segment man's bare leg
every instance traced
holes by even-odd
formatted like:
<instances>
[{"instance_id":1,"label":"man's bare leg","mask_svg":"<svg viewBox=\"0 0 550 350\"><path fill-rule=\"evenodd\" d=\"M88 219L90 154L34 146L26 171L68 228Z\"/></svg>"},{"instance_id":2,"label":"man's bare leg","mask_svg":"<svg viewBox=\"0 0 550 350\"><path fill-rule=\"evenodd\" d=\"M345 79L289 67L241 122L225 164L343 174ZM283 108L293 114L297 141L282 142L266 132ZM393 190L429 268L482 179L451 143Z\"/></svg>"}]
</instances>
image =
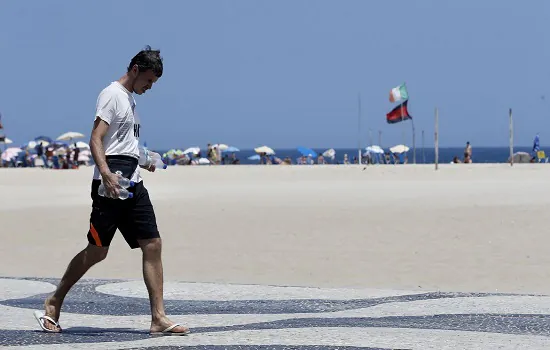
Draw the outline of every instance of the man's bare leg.
<instances>
[{"instance_id":1,"label":"man's bare leg","mask_svg":"<svg viewBox=\"0 0 550 350\"><path fill-rule=\"evenodd\" d=\"M162 245L160 238L138 240L143 253L143 271L144 281L148 291L152 318L150 332L160 332L174 324L166 315L163 298L163 269L161 255ZM187 327L179 326L174 328L171 332L176 333L184 333L189 331Z\"/></svg>"},{"instance_id":2,"label":"man's bare leg","mask_svg":"<svg viewBox=\"0 0 550 350\"><path fill-rule=\"evenodd\" d=\"M69 264L62 278L53 295L49 296L45 301L45 315L51 317L57 322L59 321L61 307L67 294L74 285L92 266L106 258L108 251L108 247L99 247L89 244L88 246L74 257ZM51 330L62 331L50 322L44 319L44 326Z\"/></svg>"}]
</instances>

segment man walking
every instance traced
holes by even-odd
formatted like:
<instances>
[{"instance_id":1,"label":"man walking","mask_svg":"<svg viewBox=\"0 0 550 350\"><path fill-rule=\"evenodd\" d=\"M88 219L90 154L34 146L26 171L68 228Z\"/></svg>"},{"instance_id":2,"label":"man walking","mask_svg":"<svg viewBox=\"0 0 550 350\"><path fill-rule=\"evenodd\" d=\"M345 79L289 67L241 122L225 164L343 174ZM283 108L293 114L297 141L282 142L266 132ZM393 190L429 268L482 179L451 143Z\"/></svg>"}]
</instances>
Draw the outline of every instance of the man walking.
<instances>
[{"instance_id":1,"label":"man walking","mask_svg":"<svg viewBox=\"0 0 550 350\"><path fill-rule=\"evenodd\" d=\"M118 228L131 249L141 248L143 255L143 275L149 296L152 319L150 329L151 334L183 335L189 333L189 329L168 319L165 313L163 297L163 271L161 255L161 239L157 228L155 214L147 191L140 176L138 165L140 122L135 110L136 103L132 93L143 95L162 76L163 65L159 50L153 50L148 46L132 58L125 74L118 81L114 81L101 92L97 100L95 119L91 136L90 145L95 164L91 195L93 201L88 234L88 246L72 259L55 292L45 300L45 312L35 311L35 317L45 332L62 332L59 322L61 308L65 297L74 284L93 266L106 258L110 243ZM125 200L118 199L119 193L118 178L117 172L134 181L135 185L129 189L134 196ZM105 188L105 196L99 196L98 189L102 182ZM148 171L156 170L153 165Z\"/></svg>"}]
</instances>

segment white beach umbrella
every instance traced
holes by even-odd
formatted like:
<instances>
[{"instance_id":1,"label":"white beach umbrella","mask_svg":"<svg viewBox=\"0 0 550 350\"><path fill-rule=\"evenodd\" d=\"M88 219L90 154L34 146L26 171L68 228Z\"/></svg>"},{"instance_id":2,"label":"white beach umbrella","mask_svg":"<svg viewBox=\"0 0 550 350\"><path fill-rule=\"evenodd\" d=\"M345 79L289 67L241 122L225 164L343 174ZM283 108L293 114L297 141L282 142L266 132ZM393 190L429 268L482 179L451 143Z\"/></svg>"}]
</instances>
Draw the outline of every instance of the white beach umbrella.
<instances>
[{"instance_id":1,"label":"white beach umbrella","mask_svg":"<svg viewBox=\"0 0 550 350\"><path fill-rule=\"evenodd\" d=\"M370 153L381 154L385 153L384 152L382 148L380 146L376 145L371 145L373 146L366 147L366 151Z\"/></svg>"},{"instance_id":2,"label":"white beach umbrella","mask_svg":"<svg viewBox=\"0 0 550 350\"><path fill-rule=\"evenodd\" d=\"M390 148L390 151L397 154L404 153L409 151L409 147L405 145L399 144L401 145L397 145Z\"/></svg>"},{"instance_id":3,"label":"white beach umbrella","mask_svg":"<svg viewBox=\"0 0 550 350\"><path fill-rule=\"evenodd\" d=\"M200 152L200 148L198 147L191 147L183 151L183 154L187 154L191 153L196 155L197 154Z\"/></svg>"},{"instance_id":4,"label":"white beach umbrella","mask_svg":"<svg viewBox=\"0 0 550 350\"><path fill-rule=\"evenodd\" d=\"M274 150L271 148L267 146L262 146L254 149L256 153L264 153L268 155L272 155L275 154Z\"/></svg>"},{"instance_id":5,"label":"white beach umbrella","mask_svg":"<svg viewBox=\"0 0 550 350\"><path fill-rule=\"evenodd\" d=\"M3 143L8 144L12 144L13 142L11 139L7 138L5 138L3 142Z\"/></svg>"},{"instance_id":6,"label":"white beach umbrella","mask_svg":"<svg viewBox=\"0 0 550 350\"><path fill-rule=\"evenodd\" d=\"M323 157L334 159L336 153L334 149L330 149L326 150L323 154L322 153Z\"/></svg>"},{"instance_id":7,"label":"white beach umbrella","mask_svg":"<svg viewBox=\"0 0 550 350\"><path fill-rule=\"evenodd\" d=\"M1 155L1 159L5 161L9 161L17 156L22 150L21 148L13 147L9 148L7 148Z\"/></svg>"},{"instance_id":8,"label":"white beach umbrella","mask_svg":"<svg viewBox=\"0 0 550 350\"><path fill-rule=\"evenodd\" d=\"M90 147L88 143L82 141L78 141L77 143L76 141L76 148L83 149L90 149ZM70 148L75 148L73 143L71 143Z\"/></svg>"},{"instance_id":9,"label":"white beach umbrella","mask_svg":"<svg viewBox=\"0 0 550 350\"><path fill-rule=\"evenodd\" d=\"M211 147L216 148L222 151L226 150L229 146L225 144L216 144Z\"/></svg>"},{"instance_id":10,"label":"white beach umbrella","mask_svg":"<svg viewBox=\"0 0 550 350\"><path fill-rule=\"evenodd\" d=\"M86 136L82 134L83 133L69 131L63 134L58 137L57 140L64 140L69 141L73 139L82 138Z\"/></svg>"}]
</instances>

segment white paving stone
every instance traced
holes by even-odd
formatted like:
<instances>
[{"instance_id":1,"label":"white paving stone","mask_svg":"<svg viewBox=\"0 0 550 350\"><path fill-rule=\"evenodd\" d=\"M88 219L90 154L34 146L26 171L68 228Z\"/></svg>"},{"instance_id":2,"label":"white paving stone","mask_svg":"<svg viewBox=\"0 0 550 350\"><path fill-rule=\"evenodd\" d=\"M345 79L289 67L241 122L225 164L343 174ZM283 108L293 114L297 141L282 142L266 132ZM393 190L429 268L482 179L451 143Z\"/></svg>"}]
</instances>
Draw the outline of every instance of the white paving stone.
<instances>
[{"instance_id":1,"label":"white paving stone","mask_svg":"<svg viewBox=\"0 0 550 350\"><path fill-rule=\"evenodd\" d=\"M367 298L375 298L426 293L426 291L385 290L371 289L342 289L295 287L266 286L258 285L219 284L211 283L200 283L166 282L164 288L165 300L274 300L297 299L322 299L345 300ZM99 286L95 289L99 292L118 296L147 298L148 294L143 281L129 281L118 283L112 283Z\"/></svg>"},{"instance_id":2,"label":"white paving stone","mask_svg":"<svg viewBox=\"0 0 550 350\"><path fill-rule=\"evenodd\" d=\"M283 323L280 329L258 329L222 331L205 331L194 333L186 337L166 337L129 341L96 343L52 344L31 345L24 348L33 349L120 349L144 346L176 345L180 346L215 345L223 346L236 345L279 345L298 346L303 345L354 346L427 350L432 349L444 350L467 349L550 349L550 337L545 336L466 331L396 328L344 326L336 327L311 327L308 323L296 328L285 327ZM461 297L397 302L391 302L366 308L334 312L282 314L218 314L170 315L174 321L181 322L193 328L244 325L266 322L308 318L334 318L412 316L429 316L439 314L455 315L464 314L525 314L550 315L550 296L504 296ZM228 301L248 300L327 299L345 300L417 294L413 292L347 289L331 289L245 285L225 285L205 283L168 283L167 293L172 300ZM150 315L123 316L63 313L60 322L65 329L72 328L105 328L132 329L146 333L150 320ZM0 296L2 300L24 298L53 291L55 287L51 283L1 278L0 283ZM0 329L15 331L35 331L39 328L32 314L33 310L0 305L0 313L6 316L0 319ZM125 297L147 297L142 282L130 281L121 283L109 283L96 288L98 292Z\"/></svg>"},{"instance_id":3,"label":"white paving stone","mask_svg":"<svg viewBox=\"0 0 550 350\"><path fill-rule=\"evenodd\" d=\"M163 346L232 345L286 345L290 346L309 345L376 347L399 349L428 350L486 350L490 349L511 350L523 349L536 350L546 350L550 348L550 341L548 337L486 333L429 330L378 328L301 328L297 329L249 331L238 331L201 334L195 334L183 337L170 337L152 338L144 340L116 343L93 343L93 349L101 350L106 349L123 349L142 346ZM53 345L28 346L27 349L87 349L91 348L90 344L57 344Z\"/></svg>"},{"instance_id":4,"label":"white paving stone","mask_svg":"<svg viewBox=\"0 0 550 350\"><path fill-rule=\"evenodd\" d=\"M378 317L401 316L426 316L440 314L537 314L543 315L550 314L550 297L542 296L521 296L516 296L459 297L457 298L421 300L406 302L395 302L377 305L372 307L327 313L320 317Z\"/></svg>"},{"instance_id":5,"label":"white paving stone","mask_svg":"<svg viewBox=\"0 0 550 350\"><path fill-rule=\"evenodd\" d=\"M49 283L37 281L23 280L4 278L0 278L0 300L5 300L19 298L23 298L43 293L47 293L51 292L55 290L55 286Z\"/></svg>"}]
</instances>

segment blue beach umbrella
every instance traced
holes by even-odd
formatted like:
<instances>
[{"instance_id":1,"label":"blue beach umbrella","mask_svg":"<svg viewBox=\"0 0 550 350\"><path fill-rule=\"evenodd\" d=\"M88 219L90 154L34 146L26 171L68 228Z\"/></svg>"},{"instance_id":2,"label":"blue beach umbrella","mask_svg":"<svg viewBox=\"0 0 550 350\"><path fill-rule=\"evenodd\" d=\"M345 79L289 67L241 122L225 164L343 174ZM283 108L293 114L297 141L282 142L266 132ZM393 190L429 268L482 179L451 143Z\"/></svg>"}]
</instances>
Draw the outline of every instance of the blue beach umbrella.
<instances>
[{"instance_id":1,"label":"blue beach umbrella","mask_svg":"<svg viewBox=\"0 0 550 350\"><path fill-rule=\"evenodd\" d=\"M317 157L317 153L313 150L309 148L303 147L298 147L297 150L304 156L308 156Z\"/></svg>"},{"instance_id":2,"label":"blue beach umbrella","mask_svg":"<svg viewBox=\"0 0 550 350\"><path fill-rule=\"evenodd\" d=\"M39 137L35 137L34 140L35 141L39 143L41 141L45 141L49 143L52 143L53 141L50 137L46 136L37 136Z\"/></svg>"}]
</instances>

